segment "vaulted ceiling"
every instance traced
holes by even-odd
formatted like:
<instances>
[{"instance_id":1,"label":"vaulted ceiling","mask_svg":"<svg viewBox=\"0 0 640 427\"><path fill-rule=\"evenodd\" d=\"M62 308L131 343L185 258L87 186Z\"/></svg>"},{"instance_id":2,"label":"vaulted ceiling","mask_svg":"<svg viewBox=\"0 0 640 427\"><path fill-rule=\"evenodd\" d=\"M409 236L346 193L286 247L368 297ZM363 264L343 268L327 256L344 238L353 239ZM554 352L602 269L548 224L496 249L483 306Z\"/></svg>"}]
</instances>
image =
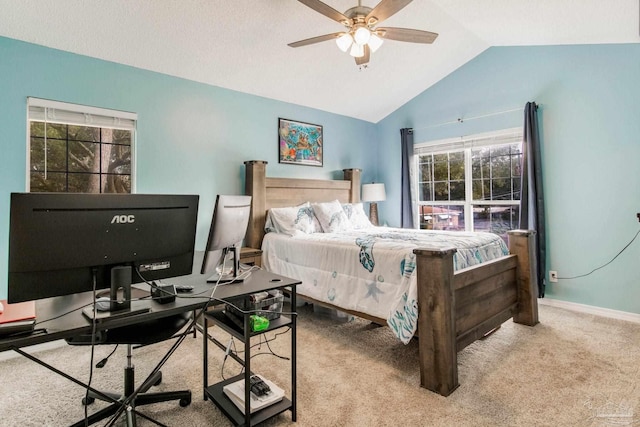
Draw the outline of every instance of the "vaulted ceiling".
<instances>
[{"instance_id":1,"label":"vaulted ceiling","mask_svg":"<svg viewBox=\"0 0 640 427\"><path fill-rule=\"evenodd\" d=\"M438 33L439 37L430 45L387 40L371 59L366 69L357 67L352 57L340 51L332 40L294 49L288 43L320 35L342 31L344 27L295 0L0 0L0 35L67 51L150 70L243 92L315 108L375 123L491 46L627 43L639 43L639 0L416 0L384 22L384 26L421 29ZM357 5L358 0L325 0L326 4L341 12ZM373 8L379 0L362 0L363 5Z\"/></svg>"}]
</instances>

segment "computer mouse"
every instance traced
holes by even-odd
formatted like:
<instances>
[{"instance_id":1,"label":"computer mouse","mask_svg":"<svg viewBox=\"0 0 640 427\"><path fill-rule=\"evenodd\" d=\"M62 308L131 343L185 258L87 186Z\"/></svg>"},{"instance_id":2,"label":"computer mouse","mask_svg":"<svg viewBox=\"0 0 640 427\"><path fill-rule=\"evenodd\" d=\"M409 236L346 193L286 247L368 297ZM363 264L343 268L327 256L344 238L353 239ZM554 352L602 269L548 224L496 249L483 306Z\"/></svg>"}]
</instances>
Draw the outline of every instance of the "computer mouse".
<instances>
[{"instance_id":1,"label":"computer mouse","mask_svg":"<svg viewBox=\"0 0 640 427\"><path fill-rule=\"evenodd\" d=\"M4 310L4 307L2 303L0 301L0 314L2 314Z\"/></svg>"},{"instance_id":2,"label":"computer mouse","mask_svg":"<svg viewBox=\"0 0 640 427\"><path fill-rule=\"evenodd\" d=\"M97 311L101 311L101 312L110 310L111 302L110 298L108 297L100 297L95 300L95 304L94 304Z\"/></svg>"}]
</instances>

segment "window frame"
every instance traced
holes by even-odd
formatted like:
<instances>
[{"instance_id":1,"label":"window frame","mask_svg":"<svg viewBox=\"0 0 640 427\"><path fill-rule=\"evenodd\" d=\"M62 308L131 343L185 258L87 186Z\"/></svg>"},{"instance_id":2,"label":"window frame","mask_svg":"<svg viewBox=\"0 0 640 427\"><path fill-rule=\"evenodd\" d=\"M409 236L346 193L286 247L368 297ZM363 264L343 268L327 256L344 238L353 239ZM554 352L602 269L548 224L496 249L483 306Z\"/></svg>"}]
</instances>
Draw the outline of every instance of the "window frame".
<instances>
[{"instance_id":1,"label":"window frame","mask_svg":"<svg viewBox=\"0 0 640 427\"><path fill-rule=\"evenodd\" d=\"M131 132L130 161L130 193L136 193L136 173L137 121L138 117L136 113L122 111L44 99L27 97L26 122L26 170L25 183L26 193L31 191L31 121L78 126L94 127L104 129L127 130Z\"/></svg>"},{"instance_id":2,"label":"window frame","mask_svg":"<svg viewBox=\"0 0 640 427\"><path fill-rule=\"evenodd\" d=\"M476 148L522 143L524 137L522 128L509 128L503 130L466 136L462 137L418 143L414 145L412 166L415 172L411 181L414 198L413 204L414 208L414 225L419 229L421 224L420 217L421 206L438 206L442 205L463 206L465 231L474 231L474 219L473 210L474 206L515 206L520 207L520 200L473 200L473 166L472 151ZM427 154L435 155L442 154L449 154L455 152L464 152L464 169L465 195L464 200L442 200L422 201L420 185L421 178L420 163L420 156Z\"/></svg>"}]
</instances>

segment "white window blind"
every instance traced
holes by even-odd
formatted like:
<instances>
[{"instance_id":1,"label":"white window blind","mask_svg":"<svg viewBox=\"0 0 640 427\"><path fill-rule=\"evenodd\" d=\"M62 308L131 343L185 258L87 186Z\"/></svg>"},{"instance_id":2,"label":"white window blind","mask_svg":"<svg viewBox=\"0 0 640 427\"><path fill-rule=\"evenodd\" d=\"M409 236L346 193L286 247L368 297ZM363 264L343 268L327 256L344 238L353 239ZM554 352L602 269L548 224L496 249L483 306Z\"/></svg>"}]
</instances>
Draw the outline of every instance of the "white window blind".
<instances>
[{"instance_id":1,"label":"white window blind","mask_svg":"<svg viewBox=\"0 0 640 427\"><path fill-rule=\"evenodd\" d=\"M420 143L414 145L414 155L438 153L463 150L469 148L477 148L485 146L522 142L522 128L511 128L500 131L461 137L429 142Z\"/></svg>"},{"instance_id":2,"label":"white window blind","mask_svg":"<svg viewBox=\"0 0 640 427\"><path fill-rule=\"evenodd\" d=\"M63 123L67 124L128 130L135 130L137 118L137 114L133 113L88 106L66 103L30 97L28 99L28 119L31 121L39 121L51 123Z\"/></svg>"}]
</instances>

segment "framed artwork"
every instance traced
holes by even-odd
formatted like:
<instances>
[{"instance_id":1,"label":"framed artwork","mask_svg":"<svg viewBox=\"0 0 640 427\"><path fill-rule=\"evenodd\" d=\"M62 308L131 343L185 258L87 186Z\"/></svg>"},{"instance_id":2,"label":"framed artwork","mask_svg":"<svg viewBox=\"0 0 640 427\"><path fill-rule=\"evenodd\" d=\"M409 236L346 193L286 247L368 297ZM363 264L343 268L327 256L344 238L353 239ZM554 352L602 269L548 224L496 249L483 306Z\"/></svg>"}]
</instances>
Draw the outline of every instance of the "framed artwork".
<instances>
[{"instance_id":1,"label":"framed artwork","mask_svg":"<svg viewBox=\"0 0 640 427\"><path fill-rule=\"evenodd\" d=\"M323 126L279 118L278 129L279 157L279 162L283 163L316 166L323 166Z\"/></svg>"}]
</instances>

